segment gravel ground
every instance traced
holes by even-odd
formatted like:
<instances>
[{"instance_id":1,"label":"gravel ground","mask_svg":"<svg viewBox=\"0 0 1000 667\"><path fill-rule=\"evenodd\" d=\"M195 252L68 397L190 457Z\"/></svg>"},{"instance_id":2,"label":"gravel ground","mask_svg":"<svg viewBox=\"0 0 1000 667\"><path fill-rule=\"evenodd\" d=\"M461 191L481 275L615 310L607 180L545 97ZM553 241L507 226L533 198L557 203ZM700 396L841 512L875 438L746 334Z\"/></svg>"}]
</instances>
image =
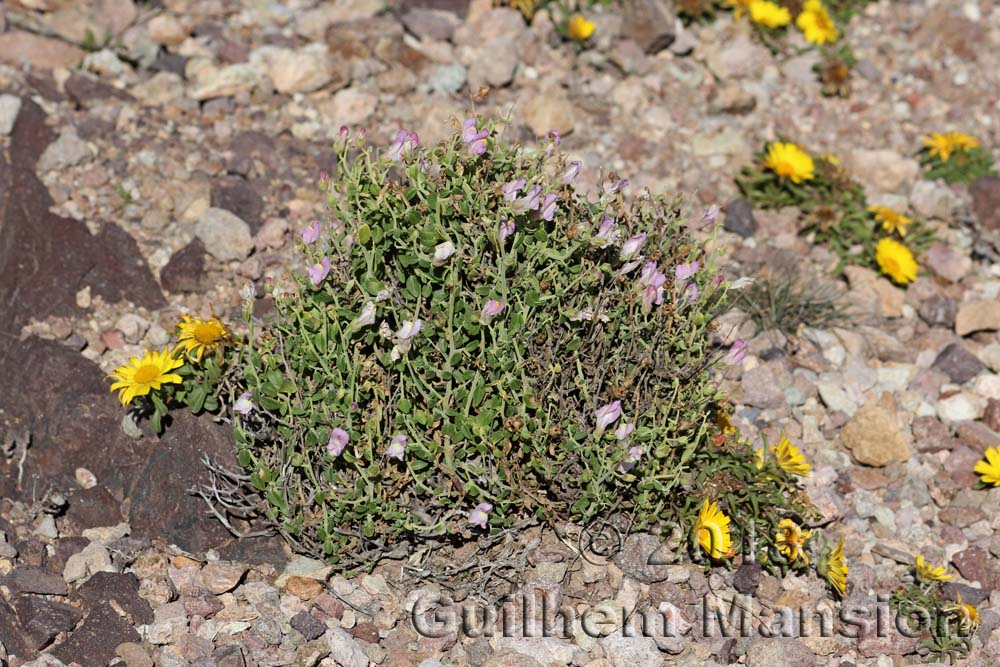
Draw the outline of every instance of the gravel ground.
<instances>
[{"instance_id":1,"label":"gravel ground","mask_svg":"<svg viewBox=\"0 0 1000 667\"><path fill-rule=\"evenodd\" d=\"M378 0L79 2L17 0L0 7L0 298L5 310L0 368L11 386L0 395L0 665L181 666L658 667L662 665L895 665L927 662L905 636L766 637L774 608L817 609L854 605L874 611L906 576L916 552L951 569L949 592L977 605L983 621L965 665L1000 663L999 489L976 490L972 466L1000 440L999 179L952 185L922 180L915 154L925 133L955 129L972 134L997 155L1000 137L1000 7L990 0L875 2L854 17L845 34L858 59L849 98L824 98L813 70L817 55L775 56L727 13L705 26L598 13L590 49L562 41L545 11L527 25L517 12L482 1L397 2L389 13ZM563 150L584 163L583 183L597 184L602 166L630 179L633 194L644 188L685 192L693 209L739 197L733 178L765 142L782 135L836 156L864 184L870 201L916 212L931 223L940 241L920 260L925 272L904 291L865 268L829 279L834 256L795 232L796 210L754 211L752 221L732 206L717 240L733 277L792 267L812 278L826 276L856 310L853 320L791 338L725 318L720 339L750 338L748 360L723 378L740 430L750 438L788 433L814 465L805 490L844 540L850 570L848 596L837 604L816 576L775 578L746 565L731 571L678 563L647 565L659 538L632 535L614 560L579 556L576 538L529 532L519 545L522 592L583 612L602 603L627 614L653 609L677 621L677 637L629 637L619 631L544 638L481 636L421 615L442 594L474 607L477 590L452 591L396 561L350 582L322 564L290 555L274 542L240 546L218 528L190 528L205 519L203 507L179 508L203 442L226 443L216 426L183 421L159 446L122 419L100 376L145 348L164 346L181 313L239 319L241 284L281 279L293 256L292 234L325 210L314 179L335 166L329 146L342 125L366 129L371 142L387 144L400 126L415 130L426 144L444 136L471 108L507 119L505 135L528 145L559 129ZM727 638L712 630L705 604L727 606L737 594L753 594L748 636ZM85 49L87 27L122 48ZM671 46L649 53L655 38L671 34Z\"/></svg>"}]
</instances>

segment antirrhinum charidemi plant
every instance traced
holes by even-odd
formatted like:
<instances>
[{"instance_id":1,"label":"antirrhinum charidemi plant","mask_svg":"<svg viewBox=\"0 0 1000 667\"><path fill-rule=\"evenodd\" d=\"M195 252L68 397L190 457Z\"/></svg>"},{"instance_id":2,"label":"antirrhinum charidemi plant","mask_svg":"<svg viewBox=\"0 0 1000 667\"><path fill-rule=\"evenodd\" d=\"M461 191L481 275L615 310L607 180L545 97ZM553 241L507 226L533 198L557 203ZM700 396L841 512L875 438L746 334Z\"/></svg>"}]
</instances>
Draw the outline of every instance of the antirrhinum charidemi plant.
<instances>
[{"instance_id":1,"label":"antirrhinum charidemi plant","mask_svg":"<svg viewBox=\"0 0 1000 667\"><path fill-rule=\"evenodd\" d=\"M729 287L682 221L680 199L645 194L628 205L621 190L625 182L609 177L590 198L574 188L582 166L561 156L557 136L533 152L507 145L491 124L471 119L443 144L425 148L415 134L402 129L386 151L373 150L361 137L341 141L337 175L320 182L329 197L331 219L314 222L300 232L301 263L292 288L275 295L276 313L243 351L245 396L252 396L254 409L235 416L240 461L268 502L270 516L299 549L350 565L363 564L403 543L420 540L466 540L531 521L589 521L614 514L627 515L638 528L680 515L695 478L692 464L711 436L713 407L720 396L710 374L724 352L709 348L709 329ZM691 222L703 227L714 223L715 209Z\"/></svg>"}]
</instances>

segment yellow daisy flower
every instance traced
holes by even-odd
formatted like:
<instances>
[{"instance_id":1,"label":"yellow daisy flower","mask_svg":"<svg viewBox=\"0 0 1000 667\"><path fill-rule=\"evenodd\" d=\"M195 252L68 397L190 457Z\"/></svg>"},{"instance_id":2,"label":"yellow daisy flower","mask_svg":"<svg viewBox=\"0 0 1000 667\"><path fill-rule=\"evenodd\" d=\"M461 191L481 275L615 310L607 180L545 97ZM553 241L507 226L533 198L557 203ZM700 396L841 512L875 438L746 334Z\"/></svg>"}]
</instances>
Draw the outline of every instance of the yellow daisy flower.
<instances>
[{"instance_id":1,"label":"yellow daisy flower","mask_svg":"<svg viewBox=\"0 0 1000 667\"><path fill-rule=\"evenodd\" d=\"M754 453L755 457L755 464L758 471L764 467L764 448L762 447L760 448L756 448Z\"/></svg>"},{"instance_id":2,"label":"yellow daisy flower","mask_svg":"<svg viewBox=\"0 0 1000 667\"><path fill-rule=\"evenodd\" d=\"M1000 486L1000 449L995 447L986 449L985 454L986 461L981 461L977 462L974 468L974 472L979 474L983 483L995 486Z\"/></svg>"},{"instance_id":3,"label":"yellow daisy flower","mask_svg":"<svg viewBox=\"0 0 1000 667\"><path fill-rule=\"evenodd\" d=\"M967 632L971 630L975 630L981 624L981 618L975 606L963 602L960 592L956 592L956 603L943 607L944 611L955 616L959 621L961 630Z\"/></svg>"},{"instance_id":4,"label":"yellow daisy flower","mask_svg":"<svg viewBox=\"0 0 1000 667\"><path fill-rule=\"evenodd\" d=\"M869 207L868 211L874 214L876 221L881 222L883 229L887 232L897 232L901 237L905 237L906 231L906 227L914 222L911 218L888 207L882 206L874 205Z\"/></svg>"},{"instance_id":5,"label":"yellow daisy flower","mask_svg":"<svg viewBox=\"0 0 1000 667\"><path fill-rule=\"evenodd\" d=\"M701 509L693 530L694 535L702 549L714 560L733 556L733 550L729 526L731 520L719 508L716 502L710 502L706 499Z\"/></svg>"},{"instance_id":6,"label":"yellow daisy flower","mask_svg":"<svg viewBox=\"0 0 1000 667\"><path fill-rule=\"evenodd\" d=\"M943 162L948 160L954 148L950 139L945 135L936 132L923 137L923 143L925 147L929 149L929 155L932 157L938 156Z\"/></svg>"},{"instance_id":7,"label":"yellow daisy flower","mask_svg":"<svg viewBox=\"0 0 1000 667\"><path fill-rule=\"evenodd\" d=\"M734 9L734 18L738 19L749 10L750 3L754 0L726 0L727 4Z\"/></svg>"},{"instance_id":8,"label":"yellow daisy flower","mask_svg":"<svg viewBox=\"0 0 1000 667\"><path fill-rule=\"evenodd\" d=\"M595 23L586 19L585 17L579 14L575 14L570 19L567 25L567 33L570 38L577 41L584 41L591 37L595 30Z\"/></svg>"},{"instance_id":9,"label":"yellow daisy flower","mask_svg":"<svg viewBox=\"0 0 1000 667\"><path fill-rule=\"evenodd\" d=\"M882 238L876 246L876 261L882 272L889 276L897 283L906 284L916 279L918 270L918 265L909 249L904 245L890 238Z\"/></svg>"},{"instance_id":10,"label":"yellow daisy flower","mask_svg":"<svg viewBox=\"0 0 1000 667\"><path fill-rule=\"evenodd\" d=\"M748 6L750 18L752 22L770 28L778 28L789 24L791 20L791 16L788 9L768 0L751 0Z\"/></svg>"},{"instance_id":11,"label":"yellow daisy flower","mask_svg":"<svg viewBox=\"0 0 1000 667\"><path fill-rule=\"evenodd\" d=\"M142 358L134 357L130 358L130 363L117 368L112 372L111 377L118 380L110 386L111 392L120 391L119 396L122 405L128 405L135 397L148 395L150 391L159 390L163 384L182 383L182 376L169 372L183 365L183 360L176 359L169 350L165 349L161 352L147 351Z\"/></svg>"},{"instance_id":12,"label":"yellow daisy flower","mask_svg":"<svg viewBox=\"0 0 1000 667\"><path fill-rule=\"evenodd\" d=\"M976 138L968 134L960 132L949 132L946 136L954 148L960 150L968 150L979 147L981 144Z\"/></svg>"},{"instance_id":13,"label":"yellow daisy flower","mask_svg":"<svg viewBox=\"0 0 1000 667\"><path fill-rule=\"evenodd\" d=\"M846 590L847 576L849 571L844 557L843 550L844 542L842 537L837 546L826 551L821 558L817 568L818 573L827 580L830 585L834 588L841 597L845 596Z\"/></svg>"},{"instance_id":14,"label":"yellow daisy flower","mask_svg":"<svg viewBox=\"0 0 1000 667\"><path fill-rule=\"evenodd\" d=\"M968 134L960 132L950 132L943 134L935 132L923 138L923 143L931 157L937 156L943 161L948 161L951 155L957 151L966 151L981 146L980 142L974 137Z\"/></svg>"},{"instance_id":15,"label":"yellow daisy flower","mask_svg":"<svg viewBox=\"0 0 1000 667\"><path fill-rule=\"evenodd\" d=\"M770 145L763 165L770 169L783 178L787 178L797 184L805 180L811 180L814 176L814 164L811 157L795 144L786 142L775 142Z\"/></svg>"},{"instance_id":16,"label":"yellow daisy flower","mask_svg":"<svg viewBox=\"0 0 1000 667\"><path fill-rule=\"evenodd\" d=\"M178 325L178 344L175 350L183 350L185 354L200 362L205 352L210 352L228 343L231 339L231 334L225 325L216 317L212 317L207 320L203 320L185 315Z\"/></svg>"},{"instance_id":17,"label":"yellow daisy flower","mask_svg":"<svg viewBox=\"0 0 1000 667\"><path fill-rule=\"evenodd\" d=\"M946 573L946 568L939 566L934 566L926 562L921 555L917 554L915 558L915 570L917 578L924 582L943 581L951 580L952 577Z\"/></svg>"},{"instance_id":18,"label":"yellow daisy flower","mask_svg":"<svg viewBox=\"0 0 1000 667\"><path fill-rule=\"evenodd\" d=\"M786 556L789 562L793 562L800 557L804 563L808 564L808 557L803 548L806 541L811 536L811 531L803 530L790 519L786 518L780 521L778 525L778 531L775 537L775 544L779 552Z\"/></svg>"},{"instance_id":19,"label":"yellow daisy flower","mask_svg":"<svg viewBox=\"0 0 1000 667\"><path fill-rule=\"evenodd\" d=\"M821 45L828 42L834 42L839 38L839 32L835 23L827 10L820 0L806 0L802 11L797 18L796 25L804 34L806 40L812 43Z\"/></svg>"},{"instance_id":20,"label":"yellow daisy flower","mask_svg":"<svg viewBox=\"0 0 1000 667\"><path fill-rule=\"evenodd\" d=\"M775 455L776 460L780 468L789 474L809 478L811 467L797 447L791 443L787 437L783 433L780 439L778 445L773 445L770 449Z\"/></svg>"}]
</instances>

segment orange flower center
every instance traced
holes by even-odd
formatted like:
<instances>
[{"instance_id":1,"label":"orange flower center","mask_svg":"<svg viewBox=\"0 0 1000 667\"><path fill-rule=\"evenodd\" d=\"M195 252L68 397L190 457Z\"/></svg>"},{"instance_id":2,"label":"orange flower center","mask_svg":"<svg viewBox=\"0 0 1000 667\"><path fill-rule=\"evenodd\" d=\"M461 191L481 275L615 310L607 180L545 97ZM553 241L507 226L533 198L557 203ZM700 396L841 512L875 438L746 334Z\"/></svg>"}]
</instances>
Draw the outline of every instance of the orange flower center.
<instances>
[{"instance_id":1,"label":"orange flower center","mask_svg":"<svg viewBox=\"0 0 1000 667\"><path fill-rule=\"evenodd\" d=\"M198 324L194 329L193 334L196 341L202 345L210 345L218 342L222 335L219 325L209 322Z\"/></svg>"},{"instance_id":2,"label":"orange flower center","mask_svg":"<svg viewBox=\"0 0 1000 667\"><path fill-rule=\"evenodd\" d=\"M157 366L148 364L138 368L135 374L134 378L135 384L149 384L160 375L160 368Z\"/></svg>"}]
</instances>

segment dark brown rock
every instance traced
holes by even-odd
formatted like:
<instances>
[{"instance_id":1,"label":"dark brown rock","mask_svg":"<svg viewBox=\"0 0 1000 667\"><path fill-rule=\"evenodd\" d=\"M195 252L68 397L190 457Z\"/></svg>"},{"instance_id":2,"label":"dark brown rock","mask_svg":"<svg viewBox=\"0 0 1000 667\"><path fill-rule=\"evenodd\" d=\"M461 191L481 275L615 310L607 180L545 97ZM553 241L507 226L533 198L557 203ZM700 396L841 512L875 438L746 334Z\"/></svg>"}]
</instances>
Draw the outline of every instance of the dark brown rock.
<instances>
[{"instance_id":1,"label":"dark brown rock","mask_svg":"<svg viewBox=\"0 0 1000 667\"><path fill-rule=\"evenodd\" d=\"M20 596L15 603L15 609L21 624L34 643L34 649L41 649L49 645L59 633L68 631L74 628L83 616L78 609L69 605L33 596Z\"/></svg>"},{"instance_id":2,"label":"dark brown rock","mask_svg":"<svg viewBox=\"0 0 1000 667\"><path fill-rule=\"evenodd\" d=\"M185 612L190 615L196 614L205 618L210 618L223 609L224 605L215 595L206 589L202 588L188 588L181 592L181 599Z\"/></svg>"},{"instance_id":3,"label":"dark brown rock","mask_svg":"<svg viewBox=\"0 0 1000 667\"><path fill-rule=\"evenodd\" d=\"M988 600L990 591L980 588L976 588L965 584L954 582L945 582L942 586L941 591L946 598L953 601L957 601L957 596L960 594L964 603L968 603L974 605L980 604Z\"/></svg>"},{"instance_id":4,"label":"dark brown rock","mask_svg":"<svg viewBox=\"0 0 1000 667\"><path fill-rule=\"evenodd\" d=\"M246 667L245 657L240 646L232 644L216 649L213 655L213 658L217 667Z\"/></svg>"},{"instance_id":5,"label":"dark brown rock","mask_svg":"<svg viewBox=\"0 0 1000 667\"><path fill-rule=\"evenodd\" d=\"M951 435L947 426L935 417L927 416L919 416L914 418L911 427L915 447L919 450L931 452L954 449L957 445L961 444L959 440Z\"/></svg>"},{"instance_id":6,"label":"dark brown rock","mask_svg":"<svg viewBox=\"0 0 1000 667\"><path fill-rule=\"evenodd\" d=\"M969 184L969 192L972 197L972 207L979 225L988 230L995 231L1000 231L1000 176L991 176L978 179Z\"/></svg>"},{"instance_id":7,"label":"dark brown rock","mask_svg":"<svg viewBox=\"0 0 1000 667\"><path fill-rule=\"evenodd\" d=\"M32 659L35 655L35 641L22 627L15 612L1 596L0 599L0 637L9 656L14 656L28 660Z\"/></svg>"},{"instance_id":8,"label":"dark brown rock","mask_svg":"<svg viewBox=\"0 0 1000 667\"><path fill-rule=\"evenodd\" d=\"M237 177L229 177L218 181L213 185L211 193L211 207L219 208L230 211L249 225L252 233L256 234L262 223L261 216L264 206L263 201L257 190L243 178Z\"/></svg>"},{"instance_id":9,"label":"dark brown rock","mask_svg":"<svg viewBox=\"0 0 1000 667\"><path fill-rule=\"evenodd\" d=\"M201 239L195 238L184 247L176 252L161 270L160 278L163 288L170 292L179 293L204 292L210 287L205 267L207 254L204 244Z\"/></svg>"},{"instance_id":10,"label":"dark brown rock","mask_svg":"<svg viewBox=\"0 0 1000 667\"><path fill-rule=\"evenodd\" d=\"M210 515L202 499L189 493L191 488L208 480L208 472L201 459L206 455L230 468L237 468L231 429L208 419L200 419L185 411L177 411L166 431L142 465L137 468L135 481L131 489L131 511L129 516L133 538L162 539L192 552L200 552L230 541L232 537L224 527Z\"/></svg>"},{"instance_id":11,"label":"dark brown rock","mask_svg":"<svg viewBox=\"0 0 1000 667\"><path fill-rule=\"evenodd\" d=\"M312 616L308 611L303 610L294 616L290 621L290 626L303 635L308 642L320 638L326 631L326 624Z\"/></svg>"},{"instance_id":12,"label":"dark brown rock","mask_svg":"<svg viewBox=\"0 0 1000 667\"><path fill-rule=\"evenodd\" d=\"M85 602L85 608L90 609L106 604L113 600L125 612L130 615L136 624L148 624L153 622L153 612L148 602L139 595L139 584L135 575L130 573L121 573L99 572L94 575L76 591L76 595Z\"/></svg>"},{"instance_id":13,"label":"dark brown rock","mask_svg":"<svg viewBox=\"0 0 1000 667\"><path fill-rule=\"evenodd\" d=\"M996 573L991 564L990 554L982 548L975 545L953 555L952 562L964 579L971 581L978 581L984 589L991 591L995 589L996 583Z\"/></svg>"},{"instance_id":14,"label":"dark brown rock","mask_svg":"<svg viewBox=\"0 0 1000 667\"><path fill-rule=\"evenodd\" d=\"M733 584L735 589L742 594L753 594L757 589L760 583L762 575L762 566L756 562L744 562L739 568L734 575Z\"/></svg>"},{"instance_id":15,"label":"dark brown rock","mask_svg":"<svg viewBox=\"0 0 1000 667\"><path fill-rule=\"evenodd\" d=\"M67 640L52 651L52 655L67 664L74 661L85 667L105 667L116 657L115 650L118 645L127 642L140 643L141 638L134 628L130 625L108 604L102 604L91 610L80 627L73 631Z\"/></svg>"},{"instance_id":16,"label":"dark brown rock","mask_svg":"<svg viewBox=\"0 0 1000 667\"><path fill-rule=\"evenodd\" d=\"M985 369L985 365L974 355L966 349L962 343L954 342L945 347L939 354L931 366L941 371L947 375L951 381L957 384L963 384L973 378Z\"/></svg>"},{"instance_id":17,"label":"dark brown rock","mask_svg":"<svg viewBox=\"0 0 1000 667\"><path fill-rule=\"evenodd\" d=\"M127 92L111 86L92 76L75 70L66 81L64 85L64 89L74 103L81 108L97 104L108 104L112 99L130 103L135 99Z\"/></svg>"},{"instance_id":18,"label":"dark brown rock","mask_svg":"<svg viewBox=\"0 0 1000 667\"><path fill-rule=\"evenodd\" d=\"M274 148L275 150L274 139L258 131L244 131L235 136L230 145L231 156L227 163L227 170L231 173L247 176L252 172L255 160L260 160L267 166L272 168L276 167Z\"/></svg>"},{"instance_id":19,"label":"dark brown rock","mask_svg":"<svg viewBox=\"0 0 1000 667\"><path fill-rule=\"evenodd\" d=\"M77 536L68 536L62 538L55 543L54 548L54 554L47 560L45 564L49 571L61 575L64 570L66 562L68 558L84 549L90 542L88 539Z\"/></svg>"},{"instance_id":20,"label":"dark brown rock","mask_svg":"<svg viewBox=\"0 0 1000 667\"><path fill-rule=\"evenodd\" d=\"M149 68L156 72L171 72L183 77L185 73L186 64L188 57L179 54L169 53L164 51L160 53L157 58Z\"/></svg>"},{"instance_id":21,"label":"dark brown rock","mask_svg":"<svg viewBox=\"0 0 1000 667\"><path fill-rule=\"evenodd\" d=\"M606 548L605 554L613 557L616 564L626 575L643 583L649 584L665 580L669 575L668 564L673 562L672 554L669 548L664 545L664 540L648 533L633 533L622 543L620 534L613 526L607 525L588 533L588 548L599 551Z\"/></svg>"},{"instance_id":22,"label":"dark brown rock","mask_svg":"<svg viewBox=\"0 0 1000 667\"><path fill-rule=\"evenodd\" d=\"M752 207L749 201L743 198L736 198L727 203L724 209L724 214L723 225L725 230L739 235L744 238L751 237L756 233L758 226L753 214Z\"/></svg>"},{"instance_id":23,"label":"dark brown rock","mask_svg":"<svg viewBox=\"0 0 1000 667\"><path fill-rule=\"evenodd\" d=\"M929 325L933 327L939 327L947 329L953 329L958 308L958 304L955 300L942 295L934 295L920 302L918 309L919 316Z\"/></svg>"},{"instance_id":24,"label":"dark brown rock","mask_svg":"<svg viewBox=\"0 0 1000 667\"><path fill-rule=\"evenodd\" d=\"M68 498L69 505L64 519L78 532L88 528L118 525L123 519L119 501L100 484L89 489L76 489Z\"/></svg>"},{"instance_id":25,"label":"dark brown rock","mask_svg":"<svg viewBox=\"0 0 1000 667\"><path fill-rule=\"evenodd\" d=\"M988 449L997 446L1000 442L1000 435L981 422L969 421L965 421L957 424L956 429L956 435L962 442L974 450L982 454Z\"/></svg>"},{"instance_id":26,"label":"dark brown rock","mask_svg":"<svg viewBox=\"0 0 1000 667\"><path fill-rule=\"evenodd\" d=\"M52 130L46 126L44 113L32 100L24 98L12 133L8 159L0 155L0 303L5 304L4 317L0 319L0 332L17 333L28 320L60 315L78 315L82 311L76 304L76 292L86 286L110 303L126 300L153 310L167 305L133 238L116 224L105 224L95 236L83 222L51 213L52 199L33 171L37 159L54 137Z\"/></svg>"},{"instance_id":27,"label":"dark brown rock","mask_svg":"<svg viewBox=\"0 0 1000 667\"><path fill-rule=\"evenodd\" d=\"M621 33L628 36L633 40L648 54L656 53L670 46L675 38L675 15L671 3L667 0L625 0Z\"/></svg>"},{"instance_id":28,"label":"dark brown rock","mask_svg":"<svg viewBox=\"0 0 1000 667\"><path fill-rule=\"evenodd\" d=\"M37 568L22 565L17 567L9 574L0 581L10 589L12 594L29 593L48 595L58 595L62 596L68 593L67 586L62 577Z\"/></svg>"},{"instance_id":29,"label":"dark brown rock","mask_svg":"<svg viewBox=\"0 0 1000 667\"><path fill-rule=\"evenodd\" d=\"M22 484L18 487L16 470L11 475L11 460L0 459L0 495L30 498L33 488L75 488L75 469L86 466L109 489L123 493L131 484L131 479L156 444L152 439L133 440L123 434L120 426L122 411L120 404L109 392L104 374L98 366L72 350L54 342L32 337L0 348L0 372L5 379L0 385L0 404L5 407L0 419L0 432L7 428L25 428L31 433L31 445L24 463Z\"/></svg>"}]
</instances>

